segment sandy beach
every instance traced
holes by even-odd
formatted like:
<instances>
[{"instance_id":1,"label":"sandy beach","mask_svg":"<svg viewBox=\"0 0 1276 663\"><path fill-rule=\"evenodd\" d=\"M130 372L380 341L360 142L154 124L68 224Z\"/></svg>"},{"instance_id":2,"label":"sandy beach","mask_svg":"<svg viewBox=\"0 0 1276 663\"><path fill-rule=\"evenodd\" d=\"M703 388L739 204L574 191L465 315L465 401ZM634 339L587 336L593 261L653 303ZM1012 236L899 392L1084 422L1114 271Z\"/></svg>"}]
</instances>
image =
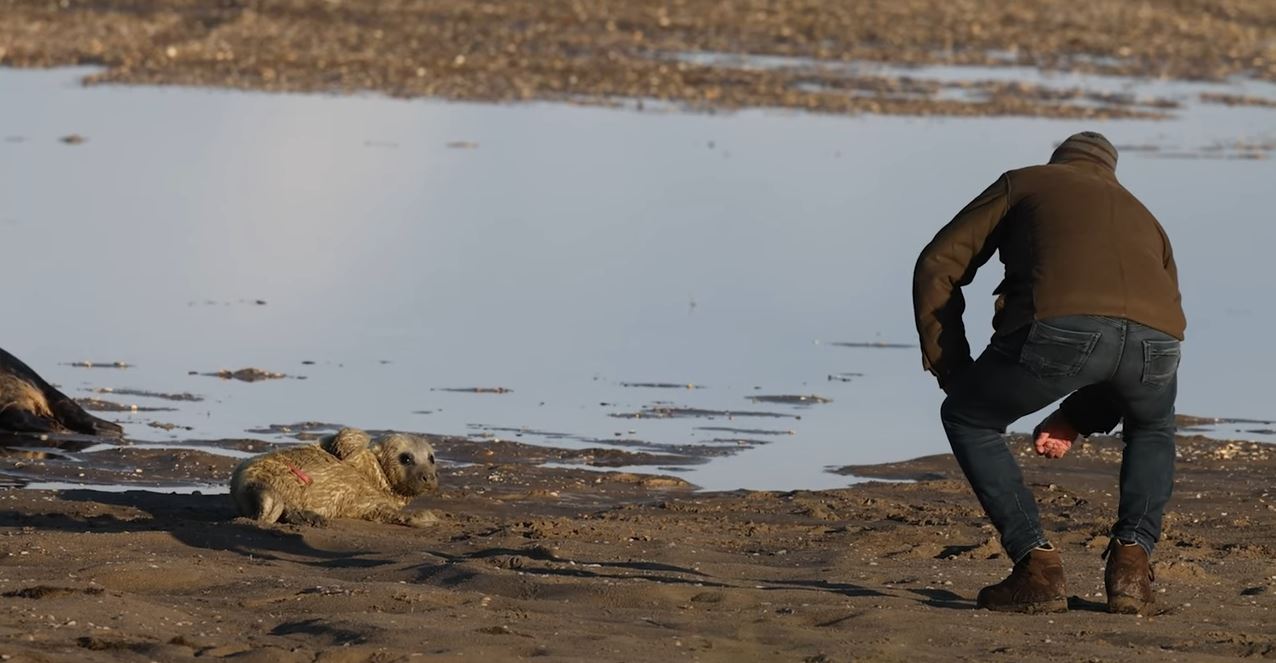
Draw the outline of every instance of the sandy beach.
<instances>
[{"instance_id":1,"label":"sandy beach","mask_svg":"<svg viewBox=\"0 0 1276 663\"><path fill-rule=\"evenodd\" d=\"M1045 617L997 614L973 609L978 587L1000 579L1009 566L950 456L843 470L882 479L832 491L692 493L676 479L539 467L521 462L481 463L446 471L441 492L413 504L444 516L438 528L421 530L344 520L324 529L256 525L236 518L227 496L131 492L8 490L0 492L0 654L13 661L184 660L194 657L255 661L397 661L436 656L457 660L659 661L1149 660L1192 661L1276 657L1271 609L1276 608L1276 505L1269 490L1275 462L1267 445L1181 438L1178 486L1156 561L1158 604L1148 616L1114 616L1104 612L1101 555L1112 514L1121 443L1104 437L1085 442L1060 462L1037 458L1023 437L1011 437L1054 542L1061 547L1068 572L1069 613ZM197 460L223 473L230 464L211 456Z\"/></svg>"},{"instance_id":2,"label":"sandy beach","mask_svg":"<svg viewBox=\"0 0 1276 663\"><path fill-rule=\"evenodd\" d=\"M615 422L615 438L558 435L560 446L511 440L527 431L479 421L472 436L431 435L441 460L441 490L412 504L438 512L442 522L427 530L342 520L327 527L261 526L238 517L223 487L240 458L320 436L335 425L311 422L272 426L227 439L184 439L193 426L164 423L179 403L212 417L263 392L224 401L185 394L112 391L101 371L76 382L80 402L106 418L147 415L146 403L162 400L149 426L175 438L164 443L125 442L103 450L97 438L0 436L0 661L402 661L422 659L588 661L1202 661L1276 657L1276 502L1272 445L1205 438L1190 417L1180 421L1178 480L1155 561L1157 605L1150 615L1118 616L1105 613L1101 555L1115 510L1121 441L1103 436L1080 443L1062 461L1040 459L1022 435L1008 435L1068 571L1069 612L1050 616L1005 615L974 609L977 590L1004 577L1011 567L951 455L832 470L867 481L833 490L703 492L677 474L688 467L781 441L803 454L789 409L761 429L737 411L698 409L688 389L622 405L593 398L590 411ZM0 67L91 66L88 84L166 85L510 103L547 102L705 113L769 107L816 114L1160 120L1182 100L1014 81L930 76L918 68L940 65L1011 67L1183 80L1276 79L1276 3L1260 0L1158 3L1034 0L1009 4L988 0L827 3L800 1L390 2L198 0L62 2L0 0ZM665 416L704 420L710 443L629 440L631 421ZM1266 160L1276 141L1235 147L1167 146L1171 157ZM338 360L282 364L274 367L315 376L304 384L353 389ZM749 386L729 407L752 408L803 397ZM1200 93L1193 103L1258 109L1273 99ZM111 144L104 134L39 138L57 149ZM217 308L270 312L283 307L272 297ZM450 134L438 149L461 154L479 146ZM364 152L398 150L398 143L361 138ZM851 430L846 444L888 446L891 438L863 440ZM197 380L228 379L213 366L199 366ZM483 324L529 324L483 311ZM463 390L500 398L509 390L493 386ZM718 157L711 134L696 145ZM843 359L827 371L862 370ZM819 407L847 407L842 394ZM247 330L268 326L245 316Z\"/></svg>"}]
</instances>

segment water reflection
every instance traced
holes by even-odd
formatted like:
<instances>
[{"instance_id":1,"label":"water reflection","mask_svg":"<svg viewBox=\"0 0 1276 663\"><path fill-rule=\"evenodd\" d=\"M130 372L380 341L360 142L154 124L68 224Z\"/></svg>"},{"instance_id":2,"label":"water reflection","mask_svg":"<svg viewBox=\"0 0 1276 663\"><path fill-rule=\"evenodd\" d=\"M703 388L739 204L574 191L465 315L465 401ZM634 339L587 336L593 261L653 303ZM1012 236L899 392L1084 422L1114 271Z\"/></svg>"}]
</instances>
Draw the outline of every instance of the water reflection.
<instances>
[{"instance_id":1,"label":"water reflection","mask_svg":"<svg viewBox=\"0 0 1276 663\"><path fill-rule=\"evenodd\" d=\"M824 467L895 460L947 449L935 416L940 398L913 349L879 346L913 343L909 278L916 253L941 224L1004 169L1046 160L1054 141L1093 124L1029 119L842 118L759 111L722 115L652 114L545 104L495 106L363 97L289 96L178 89L78 87L78 71L0 71L0 212L7 308L5 346L78 398L104 387L203 397L177 403L119 392L99 396L129 405L175 407L176 412L116 412L133 438L155 441L228 437L273 424L314 421L569 445L622 439L677 446L728 437L719 428L791 430L679 474L707 488L820 488L847 484ZM1276 356L1264 350L1273 316L1264 269L1276 232L1271 222L1273 161L1156 159L1133 149L1123 155L1119 176L1161 219L1175 241L1190 324L1180 399L1181 412L1262 419L1276 416L1266 395ZM1172 121L1121 121L1097 125L1118 144L1186 148L1272 139L1276 110L1195 103L1198 87L1123 79L1119 89L1184 100ZM996 275L988 272L970 288L972 343L986 340ZM664 408L720 413L762 410L795 418L618 416ZM251 383L200 375L248 367L300 377ZM833 401L808 408L749 399L774 394L816 395ZM1276 98L1269 85L1207 86ZM66 364L83 360L121 361L127 368L80 368Z\"/></svg>"}]
</instances>

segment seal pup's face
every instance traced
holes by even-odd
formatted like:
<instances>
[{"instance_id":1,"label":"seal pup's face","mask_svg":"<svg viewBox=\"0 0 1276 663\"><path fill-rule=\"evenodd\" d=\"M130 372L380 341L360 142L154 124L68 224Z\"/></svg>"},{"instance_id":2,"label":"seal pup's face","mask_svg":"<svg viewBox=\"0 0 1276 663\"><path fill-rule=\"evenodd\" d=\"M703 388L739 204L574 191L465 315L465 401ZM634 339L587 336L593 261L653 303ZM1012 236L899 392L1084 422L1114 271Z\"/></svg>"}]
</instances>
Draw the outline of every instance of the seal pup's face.
<instances>
[{"instance_id":1,"label":"seal pup's face","mask_svg":"<svg viewBox=\"0 0 1276 663\"><path fill-rule=\"evenodd\" d=\"M375 444L375 451L386 478L392 489L400 495L411 497L436 489L438 485L435 454L432 445L420 436L392 433L379 437Z\"/></svg>"}]
</instances>

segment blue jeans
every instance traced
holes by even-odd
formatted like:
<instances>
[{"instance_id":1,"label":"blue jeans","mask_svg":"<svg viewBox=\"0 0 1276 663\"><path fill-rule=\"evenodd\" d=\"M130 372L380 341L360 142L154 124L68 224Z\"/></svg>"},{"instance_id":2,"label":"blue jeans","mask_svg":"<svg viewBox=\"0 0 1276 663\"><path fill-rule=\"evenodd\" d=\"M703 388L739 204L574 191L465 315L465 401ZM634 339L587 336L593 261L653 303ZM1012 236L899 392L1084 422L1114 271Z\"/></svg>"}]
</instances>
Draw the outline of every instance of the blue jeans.
<instances>
[{"instance_id":1,"label":"blue jeans","mask_svg":"<svg viewBox=\"0 0 1276 663\"><path fill-rule=\"evenodd\" d=\"M995 338L974 364L956 377L942 406L940 415L953 452L980 502L1000 534L1003 546L1015 562L1046 542L1033 495L1024 484L1019 467L1002 435L1009 424L1083 387L1102 391L1108 405L1122 414L1124 447L1120 478L1120 504L1112 535L1142 545L1150 554L1160 537L1163 512L1172 492L1175 455L1174 407L1181 350L1178 339L1129 320L1095 316L1068 316L1035 322L1014 333Z\"/></svg>"}]
</instances>

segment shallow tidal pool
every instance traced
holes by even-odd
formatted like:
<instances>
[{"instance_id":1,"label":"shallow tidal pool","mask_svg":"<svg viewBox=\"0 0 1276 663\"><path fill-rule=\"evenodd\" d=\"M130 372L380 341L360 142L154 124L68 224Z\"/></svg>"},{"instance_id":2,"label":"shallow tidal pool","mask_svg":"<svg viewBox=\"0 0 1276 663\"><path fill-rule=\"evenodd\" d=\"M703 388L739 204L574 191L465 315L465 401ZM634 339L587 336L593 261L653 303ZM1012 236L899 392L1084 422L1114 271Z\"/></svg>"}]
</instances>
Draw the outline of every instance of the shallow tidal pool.
<instances>
[{"instance_id":1,"label":"shallow tidal pool","mask_svg":"<svg viewBox=\"0 0 1276 663\"><path fill-rule=\"evenodd\" d=\"M916 254L941 225L1004 170L1045 161L1057 141L1078 130L1097 129L1124 148L1118 176L1160 218L1175 245L1189 322L1178 409L1184 413L1258 420L1214 427L1212 435L1272 441L1271 375L1276 375L1270 265L1276 204L1276 109L1202 103L1202 91L1276 97L1276 86L1255 83L1201 84L929 67L928 76L1019 76L1059 87L1086 85L1181 101L1170 120L1086 122L1005 118L838 117L760 110L726 114L579 107L559 104L485 105L363 96L281 95L174 88L80 86L88 70L0 71L0 272L6 285L3 346L70 393L139 407L102 415L123 422L131 439L166 444L244 436L289 439L264 427L308 421L580 447L634 444L736 446L702 464L665 469L707 489L819 489L854 482L826 468L898 460L947 450L936 414L942 395L921 368L911 314L911 273ZM993 260L967 292L972 346L986 341L998 264ZM247 382L204 375L249 367L285 374L284 378ZM189 394L198 400L165 400L118 390Z\"/></svg>"}]
</instances>

